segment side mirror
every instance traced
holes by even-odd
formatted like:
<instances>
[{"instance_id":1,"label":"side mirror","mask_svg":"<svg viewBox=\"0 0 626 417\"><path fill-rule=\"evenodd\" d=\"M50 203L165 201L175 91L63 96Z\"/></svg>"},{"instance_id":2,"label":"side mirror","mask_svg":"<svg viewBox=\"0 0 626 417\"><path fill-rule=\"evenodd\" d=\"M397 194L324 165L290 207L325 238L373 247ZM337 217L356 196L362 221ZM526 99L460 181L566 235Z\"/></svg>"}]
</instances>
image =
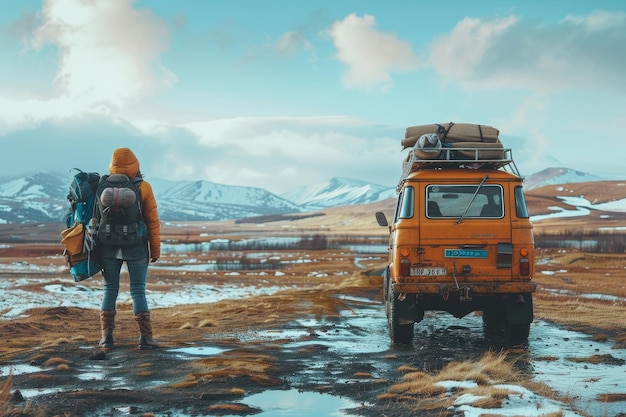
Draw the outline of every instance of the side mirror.
<instances>
[{"instance_id":1,"label":"side mirror","mask_svg":"<svg viewBox=\"0 0 626 417\"><path fill-rule=\"evenodd\" d=\"M375 213L376 219L377 221L380 226L388 226L388 222L384 213L382 212L377 212Z\"/></svg>"}]
</instances>

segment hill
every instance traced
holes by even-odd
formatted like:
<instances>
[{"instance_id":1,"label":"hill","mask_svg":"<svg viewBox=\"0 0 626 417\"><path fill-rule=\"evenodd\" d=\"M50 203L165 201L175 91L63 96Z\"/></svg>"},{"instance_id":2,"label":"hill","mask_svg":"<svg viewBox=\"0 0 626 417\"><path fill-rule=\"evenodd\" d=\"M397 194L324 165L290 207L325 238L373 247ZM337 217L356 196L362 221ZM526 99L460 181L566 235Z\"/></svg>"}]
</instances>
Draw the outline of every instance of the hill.
<instances>
[{"instance_id":1,"label":"hill","mask_svg":"<svg viewBox=\"0 0 626 417\"><path fill-rule=\"evenodd\" d=\"M298 224L293 217L287 218L288 225L301 224L314 224L327 227L331 214L336 218L335 226L341 224L342 212L356 215L364 210L371 210L380 202L392 214L395 207L395 188L348 178L332 178L325 182L295 189L279 196L260 188L219 184L206 181L171 181L159 179L149 179L158 202L161 219L166 222L219 221L254 218L258 221L274 222L281 215L301 213ZM626 190L621 181L595 180L596 176L565 168L551 168L525 178L524 184L531 213L537 221L545 219L539 216L565 217L571 215L580 215L586 210L594 210L594 214L604 211L613 213L624 211L624 204L621 200L626 194ZM66 198L71 177L70 173L41 172L30 175L0 178L0 223L14 224L40 222L62 222L68 207ZM308 213L319 212L315 219Z\"/></svg>"},{"instance_id":2,"label":"hill","mask_svg":"<svg viewBox=\"0 0 626 417\"><path fill-rule=\"evenodd\" d=\"M531 175L524 180L524 186L525 190L530 190L543 187L548 185L567 184L582 182L601 181L605 179L592 174L591 174L563 167L551 167L538 172Z\"/></svg>"}]
</instances>

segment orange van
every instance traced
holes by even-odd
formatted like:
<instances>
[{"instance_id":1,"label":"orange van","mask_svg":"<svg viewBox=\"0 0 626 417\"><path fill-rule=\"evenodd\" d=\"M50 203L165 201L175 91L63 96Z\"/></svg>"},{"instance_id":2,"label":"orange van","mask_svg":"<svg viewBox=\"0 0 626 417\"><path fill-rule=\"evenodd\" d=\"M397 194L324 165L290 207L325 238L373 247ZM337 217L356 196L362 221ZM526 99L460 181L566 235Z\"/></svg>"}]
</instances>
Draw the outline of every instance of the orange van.
<instances>
[{"instance_id":1,"label":"orange van","mask_svg":"<svg viewBox=\"0 0 626 417\"><path fill-rule=\"evenodd\" d=\"M523 180L512 159L510 149L462 148L441 148L441 153L433 160L420 159L418 150L411 150L398 186L398 197L394 220L390 223L382 212L375 213L379 225L388 227L390 233L388 265L384 272L384 300L392 343L409 345L413 340L414 323L422 321L425 311L435 310L448 312L459 319L474 311L481 311L485 329L501 329L511 341L522 342L527 340L533 316L532 294L537 286L532 280L534 273L534 239L522 185Z\"/></svg>"}]
</instances>

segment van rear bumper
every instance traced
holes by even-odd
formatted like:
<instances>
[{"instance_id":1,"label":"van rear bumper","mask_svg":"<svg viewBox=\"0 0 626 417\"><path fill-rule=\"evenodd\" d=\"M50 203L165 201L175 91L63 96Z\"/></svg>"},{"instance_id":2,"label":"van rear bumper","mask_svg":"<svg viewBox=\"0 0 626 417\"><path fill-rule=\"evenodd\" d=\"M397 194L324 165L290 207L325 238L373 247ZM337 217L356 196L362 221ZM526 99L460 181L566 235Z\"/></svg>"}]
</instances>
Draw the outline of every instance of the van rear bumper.
<instances>
[{"instance_id":1,"label":"van rear bumper","mask_svg":"<svg viewBox=\"0 0 626 417\"><path fill-rule=\"evenodd\" d=\"M536 291L537 284L532 282L484 282L462 283L457 284L453 282L439 282L437 283L394 283L394 287L393 291L396 293L415 294L443 294L457 292L469 288L469 293L473 295L515 294L522 293L532 293Z\"/></svg>"}]
</instances>

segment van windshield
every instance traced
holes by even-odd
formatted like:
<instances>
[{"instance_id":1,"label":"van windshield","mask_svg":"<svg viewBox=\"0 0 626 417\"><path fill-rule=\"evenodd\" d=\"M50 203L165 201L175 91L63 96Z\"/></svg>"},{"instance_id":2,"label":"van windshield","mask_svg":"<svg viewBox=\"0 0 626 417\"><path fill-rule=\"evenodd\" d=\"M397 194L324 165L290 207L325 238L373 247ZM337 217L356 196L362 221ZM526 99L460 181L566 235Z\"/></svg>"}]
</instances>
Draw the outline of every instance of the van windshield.
<instances>
[{"instance_id":1,"label":"van windshield","mask_svg":"<svg viewBox=\"0 0 626 417\"><path fill-rule=\"evenodd\" d=\"M426 216L429 218L459 218L465 213L465 218L502 218L504 213L503 200L503 188L499 185L483 185L479 187L476 185L429 185L426 189ZM471 200L476 192L476 195L473 201Z\"/></svg>"}]
</instances>

